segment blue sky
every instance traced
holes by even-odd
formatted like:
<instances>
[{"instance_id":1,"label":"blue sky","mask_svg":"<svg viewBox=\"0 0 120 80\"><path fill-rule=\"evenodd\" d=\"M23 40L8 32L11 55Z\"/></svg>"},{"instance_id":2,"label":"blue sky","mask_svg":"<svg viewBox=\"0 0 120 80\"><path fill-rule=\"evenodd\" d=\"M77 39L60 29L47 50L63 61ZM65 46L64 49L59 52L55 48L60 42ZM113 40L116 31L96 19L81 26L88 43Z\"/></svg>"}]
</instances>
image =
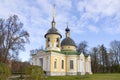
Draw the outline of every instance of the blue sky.
<instances>
[{"instance_id":1,"label":"blue sky","mask_svg":"<svg viewBox=\"0 0 120 80\"><path fill-rule=\"evenodd\" d=\"M5 19L12 15L17 14L20 19L20 21L24 23L24 29L28 31L30 34L30 44L25 45L26 51L20 53L19 55L21 60L24 61L28 60L30 57L30 52L28 52L32 49L40 48L41 46L45 47L45 40L44 36L48 29L51 28L52 14L53 8L53 4L56 4L56 13L55 18L56 24L56 28L59 30L63 37L62 40L65 36L65 31L64 31L66 27L66 23L67 21L71 30L71 34L72 40L73 38L75 42L78 43L84 40L88 42L89 48L91 48L100 44L104 44L107 47L109 47L109 43L114 40L120 40L120 0L0 0L0 18L4 18Z\"/></svg>"}]
</instances>

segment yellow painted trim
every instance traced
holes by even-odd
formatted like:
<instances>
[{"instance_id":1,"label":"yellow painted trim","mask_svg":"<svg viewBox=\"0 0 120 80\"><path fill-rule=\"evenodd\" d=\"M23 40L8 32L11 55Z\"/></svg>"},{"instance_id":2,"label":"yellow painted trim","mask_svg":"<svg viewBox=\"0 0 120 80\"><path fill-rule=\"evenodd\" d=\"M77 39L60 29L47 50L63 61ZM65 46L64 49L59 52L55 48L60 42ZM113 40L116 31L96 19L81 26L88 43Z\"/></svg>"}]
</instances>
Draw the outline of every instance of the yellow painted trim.
<instances>
[{"instance_id":1,"label":"yellow painted trim","mask_svg":"<svg viewBox=\"0 0 120 80\"><path fill-rule=\"evenodd\" d=\"M76 47L75 46L71 46L70 44L70 46L66 45L65 46L61 46L63 52L64 51L72 51L76 52Z\"/></svg>"}]
</instances>

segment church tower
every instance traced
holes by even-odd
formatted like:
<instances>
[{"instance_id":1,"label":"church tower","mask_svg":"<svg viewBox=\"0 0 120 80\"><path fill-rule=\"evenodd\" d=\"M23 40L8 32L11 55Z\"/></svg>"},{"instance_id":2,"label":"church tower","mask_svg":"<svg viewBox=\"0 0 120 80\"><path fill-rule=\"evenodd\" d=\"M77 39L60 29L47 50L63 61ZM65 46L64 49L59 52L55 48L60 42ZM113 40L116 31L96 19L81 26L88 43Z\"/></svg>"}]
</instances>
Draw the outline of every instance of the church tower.
<instances>
[{"instance_id":1,"label":"church tower","mask_svg":"<svg viewBox=\"0 0 120 80\"><path fill-rule=\"evenodd\" d=\"M54 5L53 14L53 19L51 23L52 27L49 29L45 35L46 41L46 50L49 51L60 51L61 49L59 48L61 48L60 44L60 40L62 37L58 30L55 28L56 23L55 20L55 7Z\"/></svg>"},{"instance_id":2,"label":"church tower","mask_svg":"<svg viewBox=\"0 0 120 80\"><path fill-rule=\"evenodd\" d=\"M66 30L65 28L66 34L66 38L62 40L61 45L62 51L66 51L65 52L67 51L72 52L76 52L76 46L74 40L70 38L70 29L68 28L68 24Z\"/></svg>"}]
</instances>

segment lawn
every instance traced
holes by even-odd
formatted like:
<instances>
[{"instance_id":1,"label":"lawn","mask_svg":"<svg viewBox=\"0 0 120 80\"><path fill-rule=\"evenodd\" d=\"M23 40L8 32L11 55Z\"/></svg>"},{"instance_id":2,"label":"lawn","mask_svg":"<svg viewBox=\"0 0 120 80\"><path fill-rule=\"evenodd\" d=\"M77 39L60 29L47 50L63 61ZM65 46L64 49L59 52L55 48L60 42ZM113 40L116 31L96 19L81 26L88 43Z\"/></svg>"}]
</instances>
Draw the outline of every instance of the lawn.
<instances>
[{"instance_id":1,"label":"lawn","mask_svg":"<svg viewBox=\"0 0 120 80\"><path fill-rule=\"evenodd\" d=\"M47 80L120 80L120 73L115 73L113 74L94 74L90 75L76 76L51 76L47 77Z\"/></svg>"}]
</instances>

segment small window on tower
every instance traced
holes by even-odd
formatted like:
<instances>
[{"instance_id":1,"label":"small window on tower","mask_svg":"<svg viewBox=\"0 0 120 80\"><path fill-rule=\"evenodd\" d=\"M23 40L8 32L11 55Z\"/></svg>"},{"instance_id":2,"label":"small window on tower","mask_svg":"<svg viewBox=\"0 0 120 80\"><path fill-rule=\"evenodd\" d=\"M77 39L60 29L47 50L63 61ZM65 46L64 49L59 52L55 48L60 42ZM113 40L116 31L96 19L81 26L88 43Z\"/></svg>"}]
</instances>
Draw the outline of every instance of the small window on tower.
<instances>
[{"instance_id":1,"label":"small window on tower","mask_svg":"<svg viewBox=\"0 0 120 80\"><path fill-rule=\"evenodd\" d=\"M48 38L48 43L50 40L50 38Z\"/></svg>"},{"instance_id":2,"label":"small window on tower","mask_svg":"<svg viewBox=\"0 0 120 80\"><path fill-rule=\"evenodd\" d=\"M56 43L56 47L59 47L59 45L57 41Z\"/></svg>"},{"instance_id":3,"label":"small window on tower","mask_svg":"<svg viewBox=\"0 0 120 80\"><path fill-rule=\"evenodd\" d=\"M49 47L50 47L49 43L48 46Z\"/></svg>"},{"instance_id":4,"label":"small window on tower","mask_svg":"<svg viewBox=\"0 0 120 80\"><path fill-rule=\"evenodd\" d=\"M57 42L59 42L59 38L57 38Z\"/></svg>"},{"instance_id":5,"label":"small window on tower","mask_svg":"<svg viewBox=\"0 0 120 80\"><path fill-rule=\"evenodd\" d=\"M51 47L51 45L49 41L48 43L48 47Z\"/></svg>"}]
</instances>

